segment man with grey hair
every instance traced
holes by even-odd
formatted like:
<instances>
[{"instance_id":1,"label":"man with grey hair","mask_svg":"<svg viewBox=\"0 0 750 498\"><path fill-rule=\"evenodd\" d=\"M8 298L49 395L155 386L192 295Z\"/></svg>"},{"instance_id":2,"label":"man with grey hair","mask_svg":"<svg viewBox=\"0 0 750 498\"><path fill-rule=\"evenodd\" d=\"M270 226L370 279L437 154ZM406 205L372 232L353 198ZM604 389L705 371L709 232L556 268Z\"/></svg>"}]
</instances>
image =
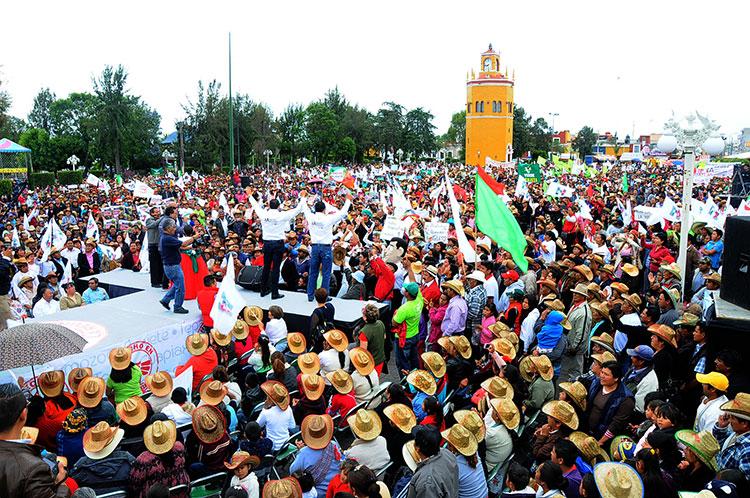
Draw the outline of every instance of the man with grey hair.
<instances>
[{"instance_id":1,"label":"man with grey hair","mask_svg":"<svg viewBox=\"0 0 750 498\"><path fill-rule=\"evenodd\" d=\"M174 298L174 313L183 314L187 314L189 311L182 307L184 301L185 289L184 276L180 265L181 259L180 248L189 247L195 240L196 236L189 237L183 241L176 237L177 227L176 220L169 218L165 220L163 228L163 233L160 239L159 246L159 250L163 264L165 276L171 280L173 285L159 302L163 306L168 310L170 309L170 301Z\"/></svg>"}]
</instances>

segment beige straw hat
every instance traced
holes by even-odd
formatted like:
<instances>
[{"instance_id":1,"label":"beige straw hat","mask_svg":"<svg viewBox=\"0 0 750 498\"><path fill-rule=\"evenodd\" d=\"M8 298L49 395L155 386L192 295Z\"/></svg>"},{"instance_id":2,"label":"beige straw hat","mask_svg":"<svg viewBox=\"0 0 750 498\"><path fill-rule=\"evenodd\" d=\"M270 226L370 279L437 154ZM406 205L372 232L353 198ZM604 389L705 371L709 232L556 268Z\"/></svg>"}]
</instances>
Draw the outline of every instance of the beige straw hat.
<instances>
[{"instance_id":1,"label":"beige straw hat","mask_svg":"<svg viewBox=\"0 0 750 498\"><path fill-rule=\"evenodd\" d=\"M360 440L369 441L376 439L381 434L382 428L382 423L379 416L375 411L363 409L359 409L354 415L350 415L347 417L347 421L353 432Z\"/></svg>"},{"instance_id":2,"label":"beige straw hat","mask_svg":"<svg viewBox=\"0 0 750 498\"><path fill-rule=\"evenodd\" d=\"M144 444L149 451L155 455L159 455L167 453L173 449L176 439L176 424L171 420L163 421L159 420L148 426L144 431L143 436Z\"/></svg>"},{"instance_id":3,"label":"beige straw hat","mask_svg":"<svg viewBox=\"0 0 750 498\"><path fill-rule=\"evenodd\" d=\"M384 408L384 413L386 417L404 433L411 434L411 431L417 424L415 415L411 408L403 404L397 403L388 406Z\"/></svg>"}]
</instances>

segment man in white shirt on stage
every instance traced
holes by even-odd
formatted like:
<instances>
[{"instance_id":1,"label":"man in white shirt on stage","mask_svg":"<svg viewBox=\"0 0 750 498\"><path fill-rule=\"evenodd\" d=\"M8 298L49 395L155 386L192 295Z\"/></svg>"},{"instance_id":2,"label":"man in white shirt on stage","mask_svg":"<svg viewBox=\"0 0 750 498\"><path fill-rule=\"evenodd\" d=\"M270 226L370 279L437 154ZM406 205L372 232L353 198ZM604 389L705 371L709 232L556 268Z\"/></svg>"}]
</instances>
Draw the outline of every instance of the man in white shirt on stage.
<instances>
[{"instance_id":1,"label":"man in white shirt on stage","mask_svg":"<svg viewBox=\"0 0 750 498\"><path fill-rule=\"evenodd\" d=\"M261 298L271 293L271 299L279 299L283 297L278 291L278 286L280 274L280 268L284 250L284 244L286 237L286 232L289 228L290 222L302 209L307 194L304 190L299 194L302 199L294 209L283 211L279 211L280 201L273 197L269 202L269 209L265 209L253 196L254 192L250 194L248 198L262 226L264 266L263 267L261 289Z\"/></svg>"},{"instance_id":2,"label":"man in white shirt on stage","mask_svg":"<svg viewBox=\"0 0 750 498\"><path fill-rule=\"evenodd\" d=\"M33 314L35 318L39 318L43 316L50 315L59 312L60 310L59 302L53 299L54 292L50 287L46 287L43 292L42 298L33 306Z\"/></svg>"},{"instance_id":3,"label":"man in white shirt on stage","mask_svg":"<svg viewBox=\"0 0 750 498\"><path fill-rule=\"evenodd\" d=\"M322 263L322 278L321 287L329 291L330 278L332 267L332 249L333 235L332 230L335 225L346 216L351 204L352 195L348 193L344 206L339 210L331 214L325 214L326 206L322 200L317 201L314 206L314 212L311 212L305 201L301 202L305 216L307 220L311 238L311 252L310 271L308 279L307 292L309 302L313 302L319 272Z\"/></svg>"}]
</instances>

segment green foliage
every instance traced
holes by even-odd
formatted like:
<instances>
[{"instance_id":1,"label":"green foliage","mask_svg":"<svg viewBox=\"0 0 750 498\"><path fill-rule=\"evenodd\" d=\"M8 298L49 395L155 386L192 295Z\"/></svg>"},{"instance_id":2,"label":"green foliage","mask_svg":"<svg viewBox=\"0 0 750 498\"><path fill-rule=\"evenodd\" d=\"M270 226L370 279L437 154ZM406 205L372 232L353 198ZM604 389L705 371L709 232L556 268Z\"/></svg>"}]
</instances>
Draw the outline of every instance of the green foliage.
<instances>
[{"instance_id":1,"label":"green foliage","mask_svg":"<svg viewBox=\"0 0 750 498\"><path fill-rule=\"evenodd\" d=\"M3 132L8 128L10 117L7 112L12 102L10 95L2 89L3 83L0 79L0 133L3 137L7 135Z\"/></svg>"},{"instance_id":2,"label":"green foliage","mask_svg":"<svg viewBox=\"0 0 750 498\"><path fill-rule=\"evenodd\" d=\"M339 125L336 114L326 104L319 102L314 102L307 107L306 114L306 124L307 136L311 152L315 160L322 163L331 159L337 143L337 137L339 130Z\"/></svg>"},{"instance_id":3,"label":"green foliage","mask_svg":"<svg viewBox=\"0 0 750 498\"><path fill-rule=\"evenodd\" d=\"M9 196L12 194L13 184L12 180L8 179L0 179L0 196Z\"/></svg>"},{"instance_id":4,"label":"green foliage","mask_svg":"<svg viewBox=\"0 0 750 498\"><path fill-rule=\"evenodd\" d=\"M29 183L31 187L43 187L50 186L55 184L55 177L54 173L45 171L31 173L29 177Z\"/></svg>"},{"instance_id":5,"label":"green foliage","mask_svg":"<svg viewBox=\"0 0 750 498\"><path fill-rule=\"evenodd\" d=\"M376 141L381 148L387 151L391 150L395 151L402 148L404 144L404 107L393 102L385 102L383 108L379 109L375 117L375 125Z\"/></svg>"},{"instance_id":6,"label":"green foliage","mask_svg":"<svg viewBox=\"0 0 750 498\"><path fill-rule=\"evenodd\" d=\"M466 121L466 111L465 110L453 114L451 118L451 123L445 135L443 135L444 145L453 144L461 145L463 148L465 145Z\"/></svg>"},{"instance_id":7,"label":"green foliage","mask_svg":"<svg viewBox=\"0 0 750 498\"><path fill-rule=\"evenodd\" d=\"M515 104L514 109L513 134L513 151L515 157L520 157L532 149L531 132L531 116L526 113L523 107Z\"/></svg>"},{"instance_id":8,"label":"green foliage","mask_svg":"<svg viewBox=\"0 0 750 498\"><path fill-rule=\"evenodd\" d=\"M539 117L533 123L530 130L532 148L541 151L551 151L552 137L553 131L550 125L543 118Z\"/></svg>"},{"instance_id":9,"label":"green foliage","mask_svg":"<svg viewBox=\"0 0 750 498\"><path fill-rule=\"evenodd\" d=\"M51 107L56 99L55 94L48 88L42 88L34 99L32 109L28 116L28 122L31 127L43 129L49 133L52 133Z\"/></svg>"},{"instance_id":10,"label":"green foliage","mask_svg":"<svg viewBox=\"0 0 750 498\"><path fill-rule=\"evenodd\" d=\"M593 148L597 140L597 135L590 126L583 126L581 129L573 140L573 147L578 153L582 160L587 155L591 155L593 152Z\"/></svg>"},{"instance_id":11,"label":"green foliage","mask_svg":"<svg viewBox=\"0 0 750 498\"><path fill-rule=\"evenodd\" d=\"M417 108L407 112L404 118L404 151L415 156L423 155L428 156L436 149L436 141L434 132L435 126L431 123L435 116L421 108Z\"/></svg>"},{"instance_id":12,"label":"green foliage","mask_svg":"<svg viewBox=\"0 0 750 498\"><path fill-rule=\"evenodd\" d=\"M50 138L48 132L42 129L36 128L30 128L23 132L19 138L19 144L32 150L31 156L35 169L39 169L49 167L52 162L52 152L50 144Z\"/></svg>"},{"instance_id":13,"label":"green foliage","mask_svg":"<svg viewBox=\"0 0 750 498\"><path fill-rule=\"evenodd\" d=\"M100 178L107 176L107 174L105 170L101 168L91 168L88 172Z\"/></svg>"},{"instance_id":14,"label":"green foliage","mask_svg":"<svg viewBox=\"0 0 750 498\"><path fill-rule=\"evenodd\" d=\"M64 185L83 184L83 170L77 170L75 171L71 170L61 170L57 172L57 179L59 184Z\"/></svg>"},{"instance_id":15,"label":"green foliage","mask_svg":"<svg viewBox=\"0 0 750 498\"><path fill-rule=\"evenodd\" d=\"M297 157L301 154L304 143L306 139L306 133L305 122L306 116L304 108L298 104L290 104L281 115L276 122L276 128L279 140L279 146L281 157L288 156L290 164L294 164Z\"/></svg>"},{"instance_id":16,"label":"green foliage","mask_svg":"<svg viewBox=\"0 0 750 498\"><path fill-rule=\"evenodd\" d=\"M350 137L345 137L338 143L337 153L337 157L342 158L348 158L353 160L355 156L357 151L355 141Z\"/></svg>"}]
</instances>

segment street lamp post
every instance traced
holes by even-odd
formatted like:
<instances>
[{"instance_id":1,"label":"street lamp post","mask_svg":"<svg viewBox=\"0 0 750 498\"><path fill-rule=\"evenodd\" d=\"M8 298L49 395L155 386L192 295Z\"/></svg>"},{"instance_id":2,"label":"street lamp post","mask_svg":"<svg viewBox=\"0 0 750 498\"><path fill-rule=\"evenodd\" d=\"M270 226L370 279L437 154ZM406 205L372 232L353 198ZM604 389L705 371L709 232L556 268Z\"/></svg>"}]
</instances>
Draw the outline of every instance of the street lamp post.
<instances>
[{"instance_id":1,"label":"street lamp post","mask_svg":"<svg viewBox=\"0 0 750 498\"><path fill-rule=\"evenodd\" d=\"M270 149L266 149L263 153L266 157L266 170L268 171L270 167L270 157L273 153Z\"/></svg>"},{"instance_id":2,"label":"street lamp post","mask_svg":"<svg viewBox=\"0 0 750 498\"><path fill-rule=\"evenodd\" d=\"M696 150L700 147L703 152L712 155L721 154L724 148L724 143L717 133L719 126L712 121L698 114L697 115L689 114L681 124L674 119L670 119L665 125L667 132L658 140L657 147L663 153L670 154L680 146L683 152L684 166L680 240L678 258L678 264L681 270L682 289L684 294L687 283L687 251L690 226L690 214L692 197L695 157Z\"/></svg>"},{"instance_id":3,"label":"street lamp post","mask_svg":"<svg viewBox=\"0 0 750 498\"><path fill-rule=\"evenodd\" d=\"M401 166L403 153L403 150L399 148L396 152L397 155L399 160L399 166Z\"/></svg>"},{"instance_id":4,"label":"street lamp post","mask_svg":"<svg viewBox=\"0 0 750 498\"><path fill-rule=\"evenodd\" d=\"M548 113L551 118L551 125L553 134L555 134L556 130L555 129L555 119L558 115L559 117L559 113L553 112L555 113L550 112L552 113Z\"/></svg>"}]
</instances>

